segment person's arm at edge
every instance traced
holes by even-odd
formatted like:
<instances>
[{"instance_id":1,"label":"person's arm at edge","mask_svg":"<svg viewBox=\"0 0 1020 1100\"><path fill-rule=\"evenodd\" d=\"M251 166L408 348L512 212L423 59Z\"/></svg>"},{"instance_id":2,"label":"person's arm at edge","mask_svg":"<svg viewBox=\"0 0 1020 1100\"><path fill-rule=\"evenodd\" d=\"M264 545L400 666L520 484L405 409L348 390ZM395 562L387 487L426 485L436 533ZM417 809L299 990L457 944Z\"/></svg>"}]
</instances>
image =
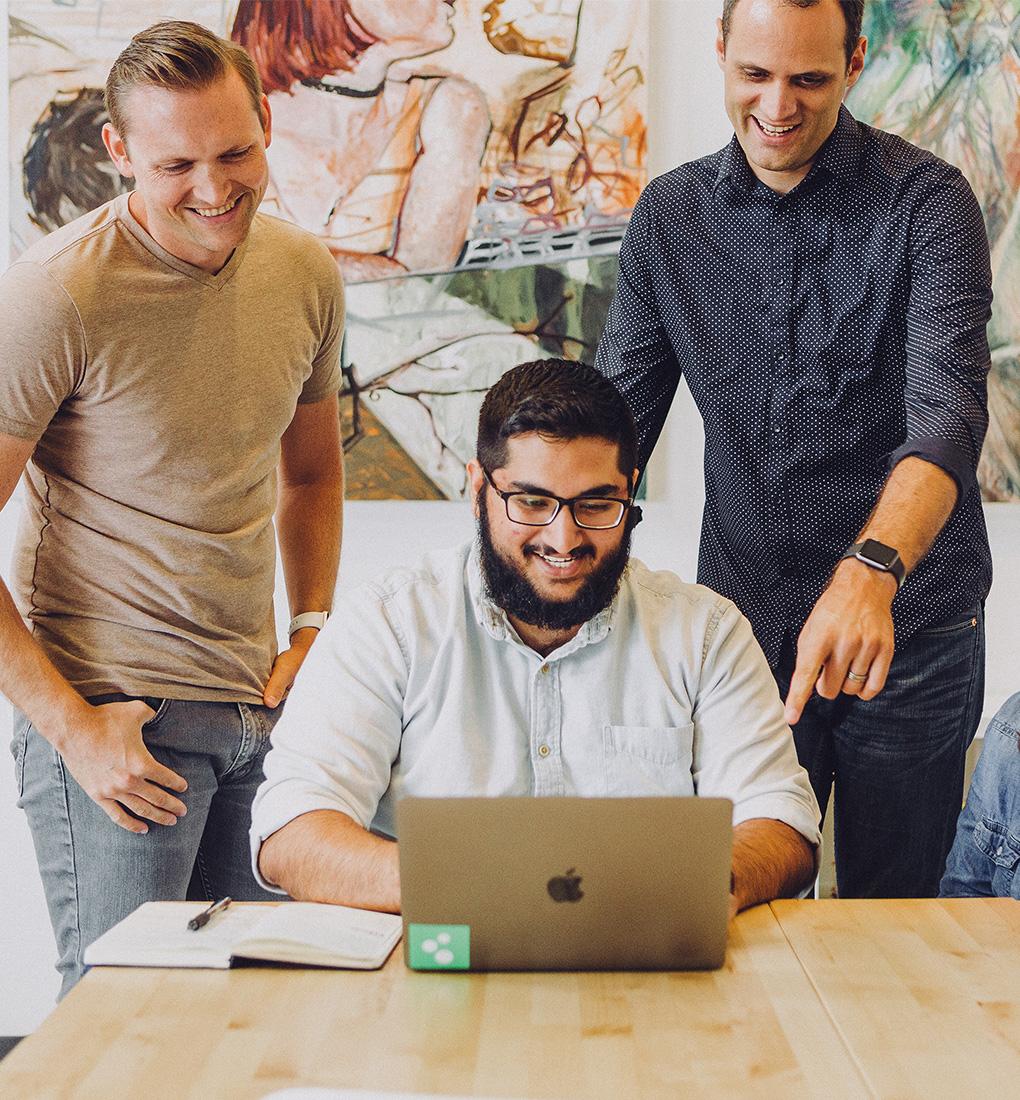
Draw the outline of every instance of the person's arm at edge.
<instances>
[{"instance_id":1,"label":"person's arm at edge","mask_svg":"<svg viewBox=\"0 0 1020 1100\"><path fill-rule=\"evenodd\" d=\"M296 900L323 902L395 913L400 911L399 861L397 843L369 832L341 811L319 809L293 819L262 842L258 857L259 870L265 880L280 887Z\"/></svg>"},{"instance_id":2,"label":"person's arm at edge","mask_svg":"<svg viewBox=\"0 0 1020 1100\"><path fill-rule=\"evenodd\" d=\"M149 831L144 819L171 826L187 809L170 791L184 792L188 783L175 772L156 761L144 746L140 726L153 712L141 700L92 707L59 672L27 629L5 584L0 579L0 653L5 654L0 666L0 690L60 755L83 790L118 825L137 834ZM8 502L36 444L32 441L0 433L0 509Z\"/></svg>"},{"instance_id":3,"label":"person's arm at edge","mask_svg":"<svg viewBox=\"0 0 1020 1100\"><path fill-rule=\"evenodd\" d=\"M734 827L732 860L733 886L731 897L731 916L743 909L779 898L796 896L808 886L816 874L817 851L799 831L776 819L759 818L744 821Z\"/></svg>"},{"instance_id":4,"label":"person's arm at edge","mask_svg":"<svg viewBox=\"0 0 1020 1100\"><path fill-rule=\"evenodd\" d=\"M344 487L344 475L337 396L333 395L322 400L298 405L293 420L282 437L276 526L291 615L331 609L340 558ZM318 633L315 627L307 627L294 633L289 648L279 653L264 691L265 705L275 708L286 694Z\"/></svg>"},{"instance_id":5,"label":"person's arm at edge","mask_svg":"<svg viewBox=\"0 0 1020 1100\"><path fill-rule=\"evenodd\" d=\"M991 719L984 733L982 749L971 780L939 889L939 897L982 897L1009 896L1009 891L1000 893L1003 884L1008 881L1010 854L1009 836L1020 832L1020 692L1010 697ZM997 862L1004 854L1006 858L1000 874L1000 892L996 888ZM1000 838L994 845L988 842L997 832Z\"/></svg>"}]
</instances>

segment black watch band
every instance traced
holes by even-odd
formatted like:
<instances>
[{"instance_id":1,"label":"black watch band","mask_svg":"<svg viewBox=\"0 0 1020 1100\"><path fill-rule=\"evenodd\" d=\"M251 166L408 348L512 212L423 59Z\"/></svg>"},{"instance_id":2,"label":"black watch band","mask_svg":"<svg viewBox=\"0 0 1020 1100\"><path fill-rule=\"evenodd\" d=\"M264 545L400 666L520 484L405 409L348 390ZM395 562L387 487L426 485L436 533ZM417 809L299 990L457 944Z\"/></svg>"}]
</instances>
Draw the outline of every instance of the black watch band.
<instances>
[{"instance_id":1,"label":"black watch band","mask_svg":"<svg viewBox=\"0 0 1020 1100\"><path fill-rule=\"evenodd\" d=\"M890 573L895 577L898 589L905 579L905 568L898 551L875 539L866 538L850 546L841 557L841 560L853 558L877 570Z\"/></svg>"}]
</instances>

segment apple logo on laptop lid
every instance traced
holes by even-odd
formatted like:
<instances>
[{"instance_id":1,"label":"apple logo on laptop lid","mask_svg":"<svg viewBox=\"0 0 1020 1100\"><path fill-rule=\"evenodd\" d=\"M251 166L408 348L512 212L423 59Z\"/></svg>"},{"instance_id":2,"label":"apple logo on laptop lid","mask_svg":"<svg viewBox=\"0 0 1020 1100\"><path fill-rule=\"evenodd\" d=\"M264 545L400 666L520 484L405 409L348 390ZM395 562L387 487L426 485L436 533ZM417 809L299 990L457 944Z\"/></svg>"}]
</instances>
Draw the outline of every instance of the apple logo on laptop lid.
<instances>
[{"instance_id":1,"label":"apple logo on laptop lid","mask_svg":"<svg viewBox=\"0 0 1020 1100\"><path fill-rule=\"evenodd\" d=\"M547 891L552 899L557 902L577 902L585 895L580 886L583 877L576 874L576 868L569 868L564 875L552 877L547 884Z\"/></svg>"}]
</instances>

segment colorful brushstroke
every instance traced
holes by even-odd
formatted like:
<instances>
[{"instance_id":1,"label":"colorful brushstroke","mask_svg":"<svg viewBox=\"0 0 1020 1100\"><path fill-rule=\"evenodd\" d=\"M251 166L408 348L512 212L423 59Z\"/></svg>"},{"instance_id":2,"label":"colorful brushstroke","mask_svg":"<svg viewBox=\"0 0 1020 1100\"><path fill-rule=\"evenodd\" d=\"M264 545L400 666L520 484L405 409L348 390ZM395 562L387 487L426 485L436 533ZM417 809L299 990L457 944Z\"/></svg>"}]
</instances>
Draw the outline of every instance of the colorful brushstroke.
<instances>
[{"instance_id":1,"label":"colorful brushstroke","mask_svg":"<svg viewBox=\"0 0 1020 1100\"><path fill-rule=\"evenodd\" d=\"M984 212L992 248L995 300L989 333L993 365L989 381L990 423L978 474L986 500L1020 500L1020 3L1013 0L873 0L867 6L864 30L870 40L865 72L850 97L849 105L859 119L899 134L958 166L971 183Z\"/></svg>"}]
</instances>

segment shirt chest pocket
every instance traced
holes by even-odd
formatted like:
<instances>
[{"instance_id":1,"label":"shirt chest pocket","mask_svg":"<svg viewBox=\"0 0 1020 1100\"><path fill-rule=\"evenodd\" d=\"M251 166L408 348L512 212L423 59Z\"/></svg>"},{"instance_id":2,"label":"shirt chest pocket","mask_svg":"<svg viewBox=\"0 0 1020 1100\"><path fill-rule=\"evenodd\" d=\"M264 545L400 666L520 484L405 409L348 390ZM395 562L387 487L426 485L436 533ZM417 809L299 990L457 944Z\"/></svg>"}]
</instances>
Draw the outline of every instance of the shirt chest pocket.
<instances>
[{"instance_id":1,"label":"shirt chest pocket","mask_svg":"<svg viewBox=\"0 0 1020 1100\"><path fill-rule=\"evenodd\" d=\"M976 825L974 833L974 843L991 862L991 889L996 896L1020 898L1020 875L1017 871L1020 860L1020 837L1014 836L1003 824L989 819L984 819Z\"/></svg>"},{"instance_id":2,"label":"shirt chest pocket","mask_svg":"<svg viewBox=\"0 0 1020 1100\"><path fill-rule=\"evenodd\" d=\"M607 725L603 727L603 758L605 774L605 788L607 796L689 796L695 793L691 774L694 725L681 726L619 726Z\"/></svg>"}]
</instances>

